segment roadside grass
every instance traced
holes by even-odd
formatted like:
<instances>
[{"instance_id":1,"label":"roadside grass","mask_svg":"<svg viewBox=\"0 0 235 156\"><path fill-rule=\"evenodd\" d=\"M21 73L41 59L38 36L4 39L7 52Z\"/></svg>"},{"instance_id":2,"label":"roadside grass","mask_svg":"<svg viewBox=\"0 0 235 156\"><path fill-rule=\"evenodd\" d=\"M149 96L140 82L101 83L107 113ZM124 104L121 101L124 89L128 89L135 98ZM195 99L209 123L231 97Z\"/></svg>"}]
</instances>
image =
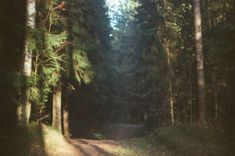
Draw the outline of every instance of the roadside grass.
<instances>
[{"instance_id":1,"label":"roadside grass","mask_svg":"<svg viewBox=\"0 0 235 156\"><path fill-rule=\"evenodd\" d=\"M178 125L171 127L169 127L161 128L157 130L150 136L152 139L153 144L162 144L166 146L169 151L171 151L172 155L177 156L234 156L234 142L231 140L229 138L222 130L213 128L200 128L196 126L190 127L187 125L180 124L182 125Z\"/></svg>"},{"instance_id":2,"label":"roadside grass","mask_svg":"<svg viewBox=\"0 0 235 156\"><path fill-rule=\"evenodd\" d=\"M121 140L122 148L116 150L114 153L119 156L234 156L235 150L235 146L234 141L229 138L227 134L221 130L212 128L200 128L196 126L191 127L187 125L180 124L173 126L160 128L155 131L150 135L146 137L141 138L137 138L125 140Z\"/></svg>"}]
</instances>

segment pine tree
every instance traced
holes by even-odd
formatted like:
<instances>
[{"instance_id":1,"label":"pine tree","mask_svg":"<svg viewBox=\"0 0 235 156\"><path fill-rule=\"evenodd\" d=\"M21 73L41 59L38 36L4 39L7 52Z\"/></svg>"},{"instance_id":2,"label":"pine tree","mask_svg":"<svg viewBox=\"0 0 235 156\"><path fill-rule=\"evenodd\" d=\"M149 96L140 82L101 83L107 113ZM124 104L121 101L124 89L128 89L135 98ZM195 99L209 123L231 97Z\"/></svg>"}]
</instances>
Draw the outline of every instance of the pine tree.
<instances>
[{"instance_id":1,"label":"pine tree","mask_svg":"<svg viewBox=\"0 0 235 156\"><path fill-rule=\"evenodd\" d=\"M200 4L200 0L194 0L194 13L195 31L196 48L197 54L197 71L198 89L198 120L199 124L203 126L204 125L206 124L206 108L205 93L205 89L204 70L204 65L203 60L204 62L203 52L202 33L201 14Z\"/></svg>"},{"instance_id":2,"label":"pine tree","mask_svg":"<svg viewBox=\"0 0 235 156\"><path fill-rule=\"evenodd\" d=\"M30 89L27 83L28 83L31 77L32 67L32 57L33 51L35 47L35 43L34 40L33 35L35 28L36 8L36 4L35 0L30 0L28 1L27 2L27 17L26 15L27 22L27 26L25 40L25 44L23 56L22 74L23 78L23 86L21 95L22 97L21 104L18 108L18 119L19 125L26 126L29 122L31 110L30 93Z\"/></svg>"}]
</instances>

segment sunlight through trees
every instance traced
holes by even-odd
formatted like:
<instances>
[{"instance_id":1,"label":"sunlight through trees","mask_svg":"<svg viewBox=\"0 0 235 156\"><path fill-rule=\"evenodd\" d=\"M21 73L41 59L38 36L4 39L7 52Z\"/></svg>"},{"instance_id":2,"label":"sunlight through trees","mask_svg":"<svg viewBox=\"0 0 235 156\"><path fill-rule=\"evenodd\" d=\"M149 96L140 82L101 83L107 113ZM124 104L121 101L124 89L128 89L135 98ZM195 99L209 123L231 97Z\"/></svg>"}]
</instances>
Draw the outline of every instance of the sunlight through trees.
<instances>
[{"instance_id":1,"label":"sunlight through trees","mask_svg":"<svg viewBox=\"0 0 235 156\"><path fill-rule=\"evenodd\" d=\"M150 155L158 153L163 156L180 155L234 156L235 107L234 103L235 81L234 75L235 71L234 55L235 47L235 5L234 0L179 0L175 1L167 0L51 0L47 1L39 0L7 0L0 5L0 119L1 123L0 134L0 150L5 149L3 155L30 155L63 154L62 144L68 148L68 153L74 154L89 153L125 155L135 155L139 152L143 155ZM110 142L106 143L105 139L121 139L112 146ZM117 147L116 144L121 146L114 151L107 147ZM55 136L59 138L58 143L54 141ZM120 143L124 143L128 148L123 147ZM101 139L100 141L85 139ZM87 138L77 140L73 138Z\"/></svg>"}]
</instances>

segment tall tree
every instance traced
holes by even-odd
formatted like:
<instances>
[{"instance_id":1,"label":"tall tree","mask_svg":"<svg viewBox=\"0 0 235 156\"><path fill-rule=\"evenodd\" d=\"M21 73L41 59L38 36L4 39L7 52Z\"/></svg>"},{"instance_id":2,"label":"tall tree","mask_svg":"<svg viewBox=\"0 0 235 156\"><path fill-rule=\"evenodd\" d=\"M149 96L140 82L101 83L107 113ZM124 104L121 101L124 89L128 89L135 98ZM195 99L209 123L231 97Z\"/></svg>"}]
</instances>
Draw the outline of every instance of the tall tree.
<instances>
[{"instance_id":1,"label":"tall tree","mask_svg":"<svg viewBox=\"0 0 235 156\"><path fill-rule=\"evenodd\" d=\"M203 125L202 126L206 124L206 110L205 91L205 87L204 68L204 62L203 49L202 30L202 26L201 11L200 0L194 0L194 16L195 32L196 50L197 71L197 75L198 91L198 119L199 125Z\"/></svg>"},{"instance_id":2,"label":"tall tree","mask_svg":"<svg viewBox=\"0 0 235 156\"><path fill-rule=\"evenodd\" d=\"M52 99L53 103L52 116L53 116L52 121L52 126L57 130L60 132L62 132L62 88L60 82L57 84L58 85L54 87L53 92L53 101Z\"/></svg>"},{"instance_id":3,"label":"tall tree","mask_svg":"<svg viewBox=\"0 0 235 156\"><path fill-rule=\"evenodd\" d=\"M30 89L27 83L28 83L29 80L31 76L32 68L32 55L34 47L33 37L33 33L35 29L36 8L36 4L35 0L28 0L27 3L27 17L26 15L27 23L25 45L24 49L22 65L22 70L21 68L23 79L23 83L24 83L22 88L21 99L22 97L21 103L18 108L18 116L19 124L23 126L26 126L29 122L30 114L31 110L30 95Z\"/></svg>"},{"instance_id":4,"label":"tall tree","mask_svg":"<svg viewBox=\"0 0 235 156\"><path fill-rule=\"evenodd\" d=\"M0 114L0 123L3 125L0 130L0 134L8 134L14 131L17 123L16 118L17 120L17 115L16 108L19 103L20 87L19 82L20 84L20 73L22 61L22 52L24 48L25 30L25 24L26 4L25 0L22 1L11 0L5 1L0 5L0 38L0 92L0 105L1 109Z\"/></svg>"},{"instance_id":5,"label":"tall tree","mask_svg":"<svg viewBox=\"0 0 235 156\"><path fill-rule=\"evenodd\" d=\"M52 96L52 126L60 132L62 133L63 127L63 120L62 122L63 116L63 110L62 112L63 106L62 107L63 101L62 102L63 87L63 82L62 80L63 74L62 70L64 69L64 60L65 62L69 61L63 57L65 56L67 52L65 47L67 46L67 35L68 33L66 29L66 17L62 14L65 10L65 2L63 1L52 0L48 11L49 24L48 25L48 32L47 32L50 37L58 37L54 41L49 38L47 39L51 42L56 42L53 44L55 44L54 46L50 45L52 48L51 52L56 56L53 57L57 57L61 58L58 62L58 70L56 71L57 79L53 87ZM56 49L55 46L56 45L57 45Z\"/></svg>"}]
</instances>

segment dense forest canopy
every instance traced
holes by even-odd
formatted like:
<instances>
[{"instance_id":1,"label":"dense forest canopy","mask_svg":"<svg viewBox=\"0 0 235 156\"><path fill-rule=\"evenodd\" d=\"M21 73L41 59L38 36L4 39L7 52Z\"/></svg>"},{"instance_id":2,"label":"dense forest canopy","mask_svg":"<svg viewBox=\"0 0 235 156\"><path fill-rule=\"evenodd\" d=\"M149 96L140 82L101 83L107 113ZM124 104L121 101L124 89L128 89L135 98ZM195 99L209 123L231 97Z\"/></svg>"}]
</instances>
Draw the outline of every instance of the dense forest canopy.
<instances>
[{"instance_id":1,"label":"dense forest canopy","mask_svg":"<svg viewBox=\"0 0 235 156\"><path fill-rule=\"evenodd\" d=\"M234 102L235 82L235 0L229 0L179 0L175 1L165 0L46 0L7 0L0 5L0 104L1 108L0 115L1 126L0 131L0 143L9 138L17 138L16 133L29 128L34 123L41 125L50 125L66 138L76 137L85 138L93 138L99 134L108 138L113 138L133 136L153 136L159 138L165 136L160 132L162 128L173 135L177 132L170 130L180 125L184 125L193 132L199 128L201 133L192 136L207 136L205 131L212 128L215 138L219 138L216 132L223 132L228 138L230 145L234 145L235 135L235 106ZM212 153L206 149L199 151L198 155L224 155L231 155L231 147L225 154L223 150ZM193 155L188 150L186 155ZM225 145L220 139L218 143ZM167 142L166 138L160 138ZM122 126L124 130L120 133Z\"/></svg>"}]
</instances>

